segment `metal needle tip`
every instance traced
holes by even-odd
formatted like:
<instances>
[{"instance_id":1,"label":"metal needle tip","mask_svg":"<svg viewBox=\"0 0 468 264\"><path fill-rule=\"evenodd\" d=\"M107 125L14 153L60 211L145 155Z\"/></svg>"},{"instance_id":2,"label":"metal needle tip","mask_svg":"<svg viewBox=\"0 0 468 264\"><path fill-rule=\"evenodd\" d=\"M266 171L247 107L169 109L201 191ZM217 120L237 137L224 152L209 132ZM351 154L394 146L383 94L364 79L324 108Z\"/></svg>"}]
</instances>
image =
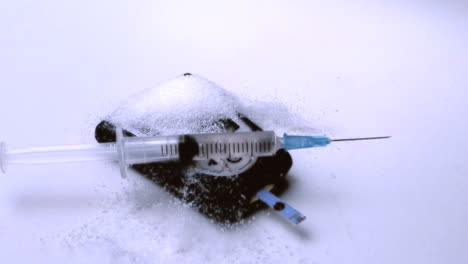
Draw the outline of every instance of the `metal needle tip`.
<instances>
[{"instance_id":1,"label":"metal needle tip","mask_svg":"<svg viewBox=\"0 0 468 264\"><path fill-rule=\"evenodd\" d=\"M330 141L349 141L366 140L383 139L391 138L391 136L385 136L381 137L373 137L361 138L357 138L341 139L333 139Z\"/></svg>"}]
</instances>

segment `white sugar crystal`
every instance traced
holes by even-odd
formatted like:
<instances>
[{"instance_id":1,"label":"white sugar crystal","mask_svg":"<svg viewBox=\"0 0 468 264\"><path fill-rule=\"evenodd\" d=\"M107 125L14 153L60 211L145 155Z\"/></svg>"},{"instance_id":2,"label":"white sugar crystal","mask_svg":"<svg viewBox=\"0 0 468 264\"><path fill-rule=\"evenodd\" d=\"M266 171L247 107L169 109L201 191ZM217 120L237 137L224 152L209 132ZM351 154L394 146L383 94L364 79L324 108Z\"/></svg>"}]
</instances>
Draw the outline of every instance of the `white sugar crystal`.
<instances>
[{"instance_id":1,"label":"white sugar crystal","mask_svg":"<svg viewBox=\"0 0 468 264\"><path fill-rule=\"evenodd\" d=\"M237 97L223 89L214 83L197 75L187 75L178 77L168 81L157 87L145 90L131 98L121 107L110 116L110 122L119 123L124 127L136 130L143 134L152 134L156 133L167 134L201 133L218 132L220 128L215 123L221 119L234 118L241 105Z\"/></svg>"},{"instance_id":2,"label":"white sugar crystal","mask_svg":"<svg viewBox=\"0 0 468 264\"><path fill-rule=\"evenodd\" d=\"M314 132L310 126L311 122L305 120L300 116L292 113L288 107L278 102L261 102L242 97L242 99L210 81L197 75L184 75L170 80L154 88L145 90L132 97L107 118L113 123L117 123L141 136L148 136L158 134L170 135L177 134L224 132L217 122L223 119L235 119L239 113L248 117L265 130L275 130L280 136L284 132Z\"/></svg>"}]
</instances>

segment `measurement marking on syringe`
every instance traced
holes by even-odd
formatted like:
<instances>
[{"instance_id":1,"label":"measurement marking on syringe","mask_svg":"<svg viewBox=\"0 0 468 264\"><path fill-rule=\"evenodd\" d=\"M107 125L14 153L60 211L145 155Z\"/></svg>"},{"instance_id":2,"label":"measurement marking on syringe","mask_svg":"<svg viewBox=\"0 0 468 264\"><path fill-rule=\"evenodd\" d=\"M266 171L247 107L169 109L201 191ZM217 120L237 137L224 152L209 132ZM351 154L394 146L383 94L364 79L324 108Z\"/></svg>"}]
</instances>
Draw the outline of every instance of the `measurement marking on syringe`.
<instances>
[{"instance_id":1,"label":"measurement marking on syringe","mask_svg":"<svg viewBox=\"0 0 468 264\"><path fill-rule=\"evenodd\" d=\"M234 155L248 155L255 156L255 154L267 153L271 152L274 148L274 142L268 141L263 141L257 142L251 141L253 142L224 142L202 143L198 143L199 152L197 156L200 157L204 157L208 159L214 157L214 156L218 157L220 155L223 157L231 157ZM168 143L167 150L163 149L162 151L164 155L172 155L177 154L177 150L175 145L173 146Z\"/></svg>"}]
</instances>

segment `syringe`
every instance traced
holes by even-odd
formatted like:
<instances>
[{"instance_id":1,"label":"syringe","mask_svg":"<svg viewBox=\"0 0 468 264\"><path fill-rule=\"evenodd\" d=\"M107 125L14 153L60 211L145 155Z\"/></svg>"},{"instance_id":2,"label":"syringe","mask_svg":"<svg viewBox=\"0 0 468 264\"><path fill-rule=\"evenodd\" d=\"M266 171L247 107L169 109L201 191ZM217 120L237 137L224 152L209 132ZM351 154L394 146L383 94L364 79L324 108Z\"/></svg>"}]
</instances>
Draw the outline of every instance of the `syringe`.
<instances>
[{"instance_id":1,"label":"syringe","mask_svg":"<svg viewBox=\"0 0 468 264\"><path fill-rule=\"evenodd\" d=\"M229 133L190 134L182 135L143 137L124 137L121 129L117 128L117 141L113 143L105 143L90 145L76 145L21 149L8 151L4 142L0 144L0 169L5 173L8 164L35 164L90 161L119 161L122 176L126 176L125 169L127 165L184 160L234 159L241 157L260 157L273 156L278 150L283 148L287 150L318 147L323 147L335 141L345 141L379 139L389 138L388 136L384 137L357 138L345 139L333 139L323 136L292 136L285 134L281 137L277 137L273 131L237 132Z\"/></svg>"}]
</instances>

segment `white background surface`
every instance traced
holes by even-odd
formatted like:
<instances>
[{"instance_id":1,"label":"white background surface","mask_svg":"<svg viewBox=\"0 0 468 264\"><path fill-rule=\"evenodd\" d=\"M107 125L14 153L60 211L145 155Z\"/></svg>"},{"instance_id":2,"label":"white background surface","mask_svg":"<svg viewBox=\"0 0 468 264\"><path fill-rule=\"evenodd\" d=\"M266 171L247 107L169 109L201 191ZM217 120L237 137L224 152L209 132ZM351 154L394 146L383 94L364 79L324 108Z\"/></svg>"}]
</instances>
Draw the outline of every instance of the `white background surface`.
<instances>
[{"instance_id":1,"label":"white background surface","mask_svg":"<svg viewBox=\"0 0 468 264\"><path fill-rule=\"evenodd\" d=\"M468 257L468 179L467 139L468 9L464 2L397 2L391 3L308 1L237 1L233 3L173 1L169 4L146 1L50 1L1 1L0 6L0 136L12 148L93 142L92 129L98 115L129 95L185 72L197 73L236 93L283 103L313 120L312 127L336 137L393 135L388 141L345 144L293 153L295 164L291 171L292 186L284 198L309 217L297 228L266 212L259 213L252 221L234 230L221 230L191 209L179 204L158 188L134 175L129 182L120 180L116 166L108 164L76 164L41 166L12 166L0 179L0 257L2 263L61 262L142 263L181 262L254 263L468 263Z\"/></svg>"}]
</instances>

